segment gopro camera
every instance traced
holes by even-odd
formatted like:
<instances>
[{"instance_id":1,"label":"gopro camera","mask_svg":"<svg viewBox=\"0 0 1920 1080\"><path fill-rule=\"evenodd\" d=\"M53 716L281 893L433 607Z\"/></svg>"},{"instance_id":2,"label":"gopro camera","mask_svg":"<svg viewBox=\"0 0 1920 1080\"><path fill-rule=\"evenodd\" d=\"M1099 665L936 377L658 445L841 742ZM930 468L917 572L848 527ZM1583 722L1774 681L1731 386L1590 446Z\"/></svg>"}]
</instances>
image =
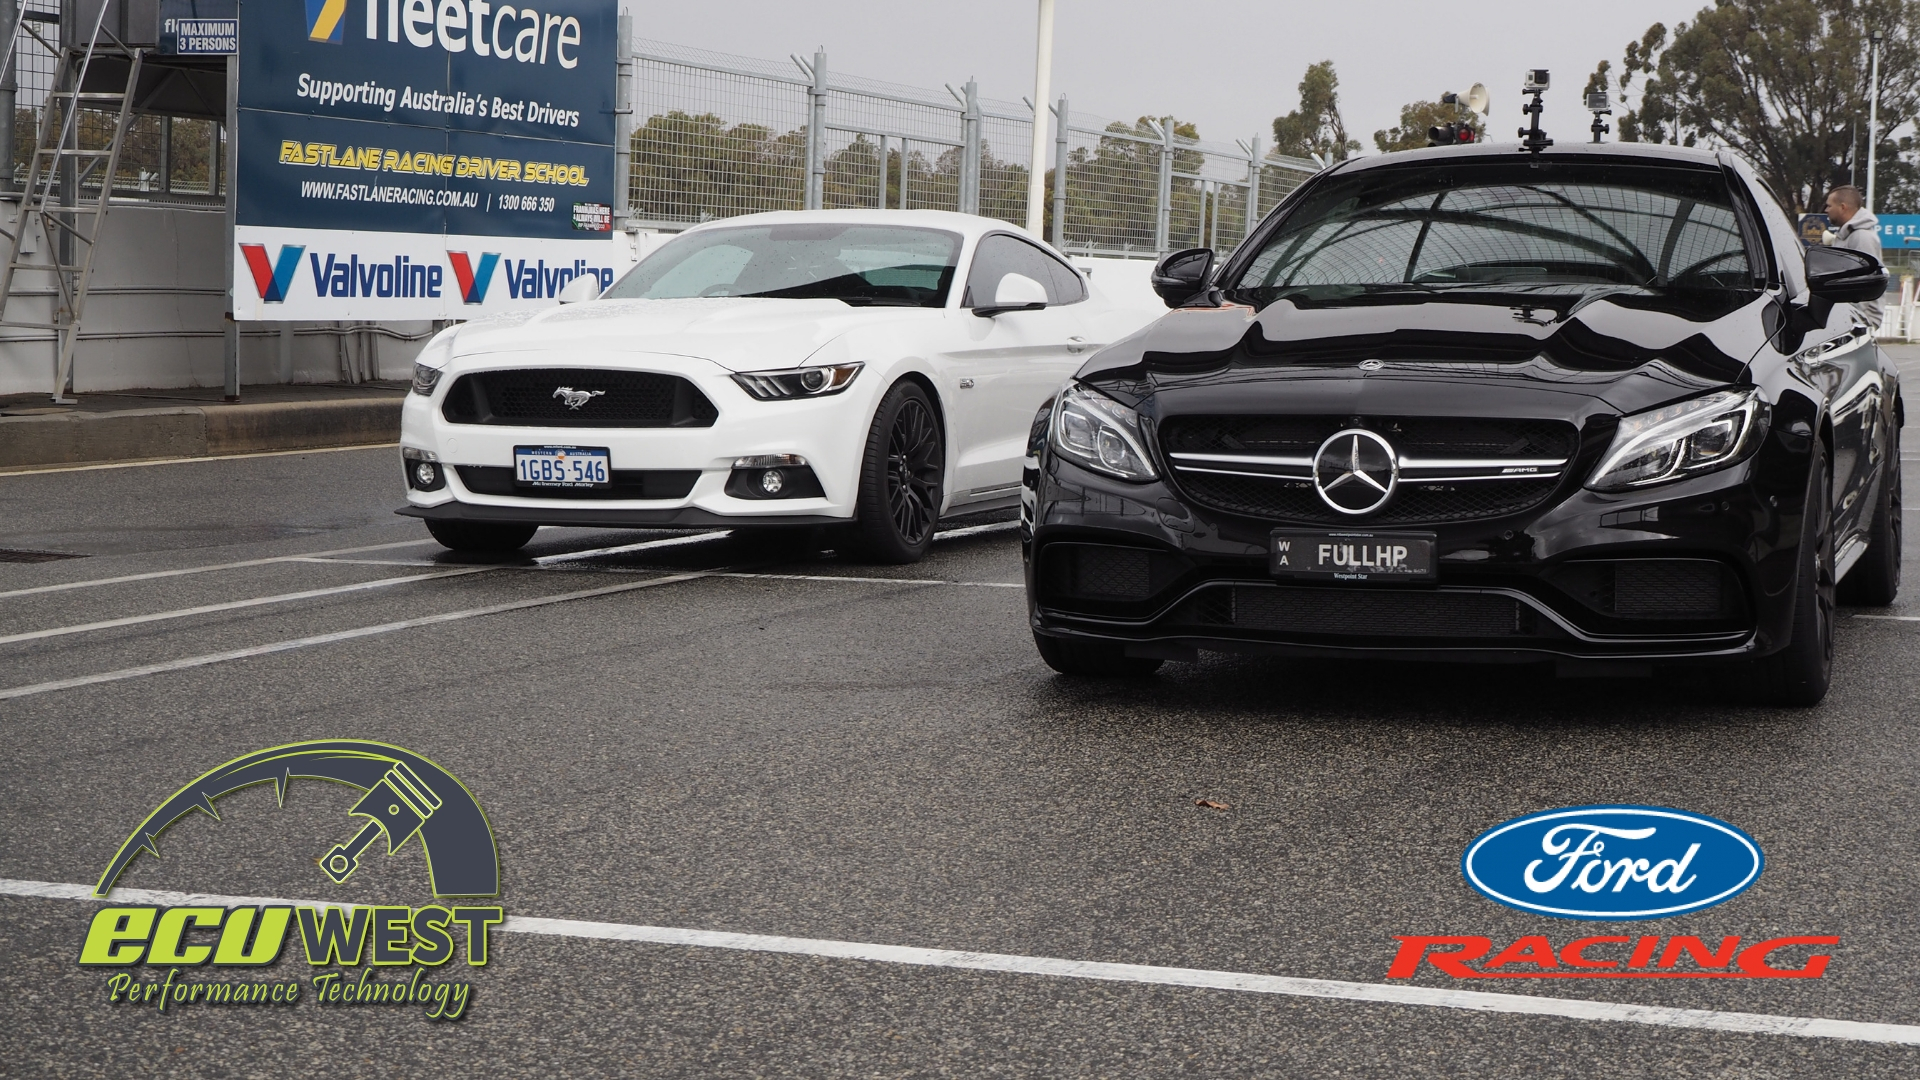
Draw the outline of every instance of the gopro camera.
<instances>
[{"instance_id":1,"label":"gopro camera","mask_svg":"<svg viewBox=\"0 0 1920 1080\"><path fill-rule=\"evenodd\" d=\"M1603 90L1586 93L1586 110L1597 113L1610 112L1610 93Z\"/></svg>"},{"instance_id":2,"label":"gopro camera","mask_svg":"<svg viewBox=\"0 0 1920 1080\"><path fill-rule=\"evenodd\" d=\"M1550 88L1550 78L1548 69L1528 69L1523 87L1523 93L1531 94L1545 92Z\"/></svg>"}]
</instances>

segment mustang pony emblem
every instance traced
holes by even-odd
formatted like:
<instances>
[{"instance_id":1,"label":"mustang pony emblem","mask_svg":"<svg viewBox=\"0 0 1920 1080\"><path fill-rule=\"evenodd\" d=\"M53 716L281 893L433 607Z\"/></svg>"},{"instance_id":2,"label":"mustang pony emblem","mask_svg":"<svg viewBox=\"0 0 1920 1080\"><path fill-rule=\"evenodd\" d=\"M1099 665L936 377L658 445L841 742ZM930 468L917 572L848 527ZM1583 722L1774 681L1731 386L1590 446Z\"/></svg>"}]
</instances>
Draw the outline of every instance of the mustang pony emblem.
<instances>
[{"instance_id":1,"label":"mustang pony emblem","mask_svg":"<svg viewBox=\"0 0 1920 1080\"><path fill-rule=\"evenodd\" d=\"M578 410L593 398L604 395L607 391L601 390L576 390L570 387L557 387L552 396L563 401L570 410Z\"/></svg>"}]
</instances>

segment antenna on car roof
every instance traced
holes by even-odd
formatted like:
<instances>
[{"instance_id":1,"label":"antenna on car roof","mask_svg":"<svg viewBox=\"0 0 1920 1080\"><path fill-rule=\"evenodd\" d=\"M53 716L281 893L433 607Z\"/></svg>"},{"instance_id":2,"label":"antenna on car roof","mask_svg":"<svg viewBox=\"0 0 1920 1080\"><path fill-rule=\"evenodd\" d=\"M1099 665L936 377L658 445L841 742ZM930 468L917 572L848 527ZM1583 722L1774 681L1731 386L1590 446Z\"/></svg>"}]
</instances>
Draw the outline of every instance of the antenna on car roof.
<instances>
[{"instance_id":1,"label":"antenna on car roof","mask_svg":"<svg viewBox=\"0 0 1920 1080\"><path fill-rule=\"evenodd\" d=\"M1530 116L1530 126L1519 130L1523 149L1536 155L1554 143L1540 127L1540 117L1544 110L1542 95L1550 86L1549 69L1528 69L1523 86L1523 93L1531 95L1531 102L1523 106L1523 113Z\"/></svg>"}]
</instances>

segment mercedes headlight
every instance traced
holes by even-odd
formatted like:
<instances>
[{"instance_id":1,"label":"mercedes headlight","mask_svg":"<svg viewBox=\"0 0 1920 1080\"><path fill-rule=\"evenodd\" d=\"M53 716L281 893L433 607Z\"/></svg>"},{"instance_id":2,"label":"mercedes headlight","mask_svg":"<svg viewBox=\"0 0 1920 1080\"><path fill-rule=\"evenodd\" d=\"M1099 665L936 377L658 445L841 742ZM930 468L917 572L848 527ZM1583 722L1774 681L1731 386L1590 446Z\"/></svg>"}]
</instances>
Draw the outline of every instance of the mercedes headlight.
<instances>
[{"instance_id":1,"label":"mercedes headlight","mask_svg":"<svg viewBox=\"0 0 1920 1080\"><path fill-rule=\"evenodd\" d=\"M1069 385L1061 394L1055 406L1051 431L1051 443L1055 450L1084 467L1126 480L1142 481L1155 479L1157 475L1145 450L1138 413L1085 386Z\"/></svg>"},{"instance_id":2,"label":"mercedes headlight","mask_svg":"<svg viewBox=\"0 0 1920 1080\"><path fill-rule=\"evenodd\" d=\"M1767 405L1755 388L1719 392L1622 418L1609 449L1586 486L1594 491L1615 492L1640 488L1724 468L1747 458L1759 444L1755 429L1765 424Z\"/></svg>"},{"instance_id":3,"label":"mercedes headlight","mask_svg":"<svg viewBox=\"0 0 1920 1080\"><path fill-rule=\"evenodd\" d=\"M431 396L443 373L443 369L450 360L457 327L451 327L434 336L418 354L413 369L412 392L425 396Z\"/></svg>"},{"instance_id":4,"label":"mercedes headlight","mask_svg":"<svg viewBox=\"0 0 1920 1080\"><path fill-rule=\"evenodd\" d=\"M777 400L825 396L842 392L849 386L864 365L859 362L845 364L809 367L785 370L738 373L732 375L733 380L751 395L760 400Z\"/></svg>"}]
</instances>

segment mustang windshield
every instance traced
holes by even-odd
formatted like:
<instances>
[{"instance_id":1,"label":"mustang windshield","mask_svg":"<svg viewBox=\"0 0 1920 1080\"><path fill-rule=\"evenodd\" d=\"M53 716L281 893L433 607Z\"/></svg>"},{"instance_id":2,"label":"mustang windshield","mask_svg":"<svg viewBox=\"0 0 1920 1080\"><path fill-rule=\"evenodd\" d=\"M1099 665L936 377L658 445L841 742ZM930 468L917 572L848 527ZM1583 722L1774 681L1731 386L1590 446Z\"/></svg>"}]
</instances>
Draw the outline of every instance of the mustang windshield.
<instances>
[{"instance_id":1,"label":"mustang windshield","mask_svg":"<svg viewBox=\"0 0 1920 1080\"><path fill-rule=\"evenodd\" d=\"M616 283L605 295L616 298L749 297L840 300L852 305L943 307L954 276L961 236L940 230L862 224L808 223L721 228L699 232L671 241Z\"/></svg>"},{"instance_id":2,"label":"mustang windshield","mask_svg":"<svg viewBox=\"0 0 1920 1080\"><path fill-rule=\"evenodd\" d=\"M1227 291L1259 307L1281 298L1337 303L1390 294L1458 296L1589 292L1597 286L1622 291L1712 290L1739 291L1754 289L1753 267L1725 178L1718 169L1597 162L1532 162L1522 159L1376 167L1327 179L1295 207Z\"/></svg>"}]
</instances>

